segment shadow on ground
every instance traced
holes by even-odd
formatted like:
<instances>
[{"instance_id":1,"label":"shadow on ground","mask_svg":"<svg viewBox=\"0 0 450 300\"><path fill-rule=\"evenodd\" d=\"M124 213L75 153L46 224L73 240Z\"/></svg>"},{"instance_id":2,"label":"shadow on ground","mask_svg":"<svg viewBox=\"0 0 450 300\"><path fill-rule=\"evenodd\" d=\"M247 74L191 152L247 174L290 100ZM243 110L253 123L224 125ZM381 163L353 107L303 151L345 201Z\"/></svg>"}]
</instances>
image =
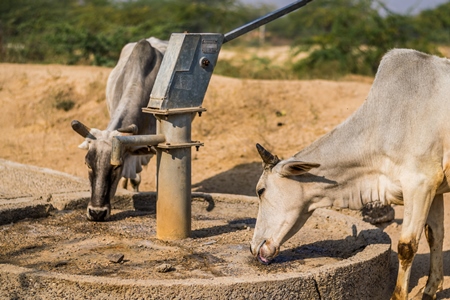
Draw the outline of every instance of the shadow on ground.
<instances>
[{"instance_id":1,"label":"shadow on ground","mask_svg":"<svg viewBox=\"0 0 450 300\"><path fill-rule=\"evenodd\" d=\"M430 254L428 249L428 253L421 253L417 254L414 258L410 280L409 289L410 297L415 297L416 292L412 292L413 288L419 285L419 280L423 277L428 278L429 274L430 262ZM398 259L397 244L393 243L391 246L392 251L391 254L391 272L390 281L391 283L389 289L391 294L393 293L397 276L398 270ZM443 251L443 260L444 276L446 277L450 276L450 251ZM450 289L445 289L442 291L437 293L437 299L450 299ZM400 233L403 220L402 218L398 219L398 218L392 221L399 225L398 231ZM391 223L384 223L376 226L383 230ZM420 289L425 285L420 283ZM444 281L446 280L444 277Z\"/></svg>"},{"instance_id":2,"label":"shadow on ground","mask_svg":"<svg viewBox=\"0 0 450 300\"><path fill-rule=\"evenodd\" d=\"M430 256L429 252L424 254L418 254L415 256L412 268L416 265L422 265L421 272L416 272L411 274L410 283L410 289L411 289L419 284L419 279L425 276L428 277L429 273L428 272L430 264ZM448 251L443 251L443 256L444 276L450 276L450 251L446 250ZM442 291L437 293L437 299L450 299L450 289L445 289ZM398 259L397 261L394 263L398 263ZM444 281L446 280L444 277Z\"/></svg>"},{"instance_id":3,"label":"shadow on ground","mask_svg":"<svg viewBox=\"0 0 450 300\"><path fill-rule=\"evenodd\" d=\"M253 162L255 163L242 164L238 165L231 169L192 185L195 192L215 193L236 194L251 196L255 196L255 191L256 185L262 173L261 162Z\"/></svg>"}]
</instances>

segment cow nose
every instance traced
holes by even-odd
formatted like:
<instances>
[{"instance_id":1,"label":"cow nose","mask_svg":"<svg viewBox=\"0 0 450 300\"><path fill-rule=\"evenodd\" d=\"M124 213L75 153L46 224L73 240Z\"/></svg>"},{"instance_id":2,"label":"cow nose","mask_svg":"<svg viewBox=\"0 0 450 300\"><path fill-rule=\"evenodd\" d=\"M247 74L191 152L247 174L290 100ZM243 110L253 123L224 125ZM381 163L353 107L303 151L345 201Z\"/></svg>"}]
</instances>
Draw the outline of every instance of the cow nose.
<instances>
[{"instance_id":1,"label":"cow nose","mask_svg":"<svg viewBox=\"0 0 450 300\"><path fill-rule=\"evenodd\" d=\"M260 244L255 246L255 245L254 241L250 242L250 251L252 255L256 257L258 254L261 247L266 241L267 240L263 240Z\"/></svg>"},{"instance_id":2,"label":"cow nose","mask_svg":"<svg viewBox=\"0 0 450 300\"><path fill-rule=\"evenodd\" d=\"M96 209L88 208L88 219L92 221L104 221L108 215L108 209L106 208Z\"/></svg>"}]
</instances>

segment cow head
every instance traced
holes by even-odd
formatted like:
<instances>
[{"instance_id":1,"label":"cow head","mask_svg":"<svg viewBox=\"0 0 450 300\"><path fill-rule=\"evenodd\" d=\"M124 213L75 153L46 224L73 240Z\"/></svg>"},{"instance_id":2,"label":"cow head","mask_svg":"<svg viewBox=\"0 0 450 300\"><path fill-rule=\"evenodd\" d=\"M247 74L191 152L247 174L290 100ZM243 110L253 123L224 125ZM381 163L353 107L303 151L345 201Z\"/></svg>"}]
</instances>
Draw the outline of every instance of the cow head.
<instances>
[{"instance_id":1,"label":"cow head","mask_svg":"<svg viewBox=\"0 0 450 300\"><path fill-rule=\"evenodd\" d=\"M308 171L321 165L318 164L292 160L281 160L276 156L271 154L261 146L257 144L258 151L263 161L264 171L260 178L256 189L259 200L259 209L253 238L250 249L253 255L262 263L267 264L278 254L281 245L292 236L301 228L312 213L308 192Z\"/></svg>"},{"instance_id":2,"label":"cow head","mask_svg":"<svg viewBox=\"0 0 450 300\"><path fill-rule=\"evenodd\" d=\"M137 164L132 154L131 149L124 149L122 156L123 163L116 166L111 164L112 140L114 136L126 134L133 134L137 133L137 126L133 125L113 131L102 131L94 128L90 128L78 121L74 120L71 125L73 129L86 140L78 146L88 151L85 157L85 163L88 169L88 173L91 187L91 197L87 209L87 218L92 221L103 221L109 217L111 208L111 200L114 196L120 179L123 175L124 170L128 172L128 178L134 178L136 175L136 168Z\"/></svg>"}]
</instances>

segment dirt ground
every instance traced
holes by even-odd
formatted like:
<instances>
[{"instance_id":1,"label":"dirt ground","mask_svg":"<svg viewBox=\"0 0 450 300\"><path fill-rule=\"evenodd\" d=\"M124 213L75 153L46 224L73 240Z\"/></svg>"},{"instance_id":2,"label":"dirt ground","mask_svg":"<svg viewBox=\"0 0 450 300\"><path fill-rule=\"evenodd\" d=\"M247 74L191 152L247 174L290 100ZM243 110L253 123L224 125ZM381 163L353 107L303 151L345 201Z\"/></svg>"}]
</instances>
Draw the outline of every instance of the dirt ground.
<instances>
[{"instance_id":1,"label":"dirt ground","mask_svg":"<svg viewBox=\"0 0 450 300\"><path fill-rule=\"evenodd\" d=\"M203 105L208 111L194 120L192 138L204 142L205 146L198 151L193 150L192 181L194 191L249 195L253 196L256 183L261 173L260 159L254 145L259 143L282 158L289 157L346 119L364 101L372 82L372 78L349 77L341 81L312 80L308 81L266 81L244 80L213 76ZM77 148L83 139L70 128L70 121L77 119L89 126L104 129L109 121L104 98L106 79L111 69L98 67L77 66L0 64L0 100L2 115L0 119L0 157L12 161L54 169L87 179L87 170L84 164L84 151ZM428 271L428 247L422 237L411 275L411 295L415 295L426 282ZM438 294L438 299L450 299L450 239L444 240L444 271L445 277L444 290ZM383 226L392 239L395 252L402 219L402 207L396 207L396 220ZM141 191L155 191L155 162L154 159L142 174ZM450 210L446 209L446 232L450 223ZM396 274L396 256L394 252L392 274ZM450 199L445 197L446 207L450 204Z\"/></svg>"}]
</instances>

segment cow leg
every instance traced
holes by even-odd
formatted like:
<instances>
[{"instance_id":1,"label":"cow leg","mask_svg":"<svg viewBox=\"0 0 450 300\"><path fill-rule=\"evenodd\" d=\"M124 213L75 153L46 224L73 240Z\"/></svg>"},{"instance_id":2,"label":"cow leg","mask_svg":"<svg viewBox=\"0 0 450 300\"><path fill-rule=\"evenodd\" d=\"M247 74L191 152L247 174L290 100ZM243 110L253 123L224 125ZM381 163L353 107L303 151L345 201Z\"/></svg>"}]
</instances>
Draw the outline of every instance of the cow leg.
<instances>
[{"instance_id":1,"label":"cow leg","mask_svg":"<svg viewBox=\"0 0 450 300\"><path fill-rule=\"evenodd\" d=\"M124 189L127 189L128 183L128 178L122 177L119 182L119 186Z\"/></svg>"},{"instance_id":2,"label":"cow leg","mask_svg":"<svg viewBox=\"0 0 450 300\"><path fill-rule=\"evenodd\" d=\"M428 280L423 292L423 299L436 299L436 292L441 291L443 286L443 255L442 251L443 249L444 227L443 225L444 221L444 215L443 194L439 195L436 195L431 206L425 227L425 233L430 249L430 270Z\"/></svg>"},{"instance_id":3,"label":"cow leg","mask_svg":"<svg viewBox=\"0 0 450 300\"><path fill-rule=\"evenodd\" d=\"M119 186L123 188L123 189L127 189L128 185L128 181L129 181L134 192L138 192L139 190L139 186L141 182L141 179L140 174L136 174L136 178L132 179L130 177L130 179L123 177L120 179Z\"/></svg>"},{"instance_id":4,"label":"cow leg","mask_svg":"<svg viewBox=\"0 0 450 300\"><path fill-rule=\"evenodd\" d=\"M139 186L141 182L141 177L139 173L137 173L136 176L136 178L132 179L130 177L130 182L134 192L138 192L139 190Z\"/></svg>"},{"instance_id":5,"label":"cow leg","mask_svg":"<svg viewBox=\"0 0 450 300\"><path fill-rule=\"evenodd\" d=\"M398 245L398 249L399 267L396 285L394 292L391 299L400 300L406 300L408 296L409 283L411 268L415 255L418 249L418 245L428 214L434 194L429 189L427 192L427 186L425 182L422 182L416 186L416 189L404 189L404 193L403 193L405 206L404 215L401 233Z\"/></svg>"}]
</instances>

